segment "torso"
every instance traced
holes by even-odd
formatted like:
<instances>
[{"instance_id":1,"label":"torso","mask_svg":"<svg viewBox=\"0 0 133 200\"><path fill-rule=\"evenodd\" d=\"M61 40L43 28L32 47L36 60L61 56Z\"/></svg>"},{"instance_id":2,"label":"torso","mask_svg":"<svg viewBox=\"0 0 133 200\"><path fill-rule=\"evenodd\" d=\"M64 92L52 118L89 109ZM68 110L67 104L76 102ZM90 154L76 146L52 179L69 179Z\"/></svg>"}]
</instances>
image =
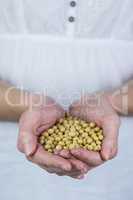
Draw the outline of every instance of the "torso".
<instances>
[{"instance_id":1,"label":"torso","mask_svg":"<svg viewBox=\"0 0 133 200\"><path fill-rule=\"evenodd\" d=\"M133 58L132 54L133 50L133 0L117 0L117 2L113 0L76 0L76 7L71 7L68 0L23 0L4 0L0 2L0 14L1 18L0 35L0 74L3 79L9 80L16 85L22 86L26 89L39 92L47 90L48 94L56 99L64 106L69 105L75 98L79 98L82 91L88 91L93 92L99 90L114 88L119 86L133 75ZM101 200L124 200L128 197L132 200L132 191L130 181L133 179L132 172L133 155L132 150L125 148L125 144L132 144L132 136L131 131L133 127L132 119L124 119L122 125L120 137L120 153L117 159L92 172L85 181L80 183L64 178L56 178L46 174L33 166L33 168L20 158L16 152L14 138L12 138L15 131L17 137L16 126L0 124L1 133L0 146L3 147L2 154L7 156L6 160L0 159L0 164L4 166L1 170L2 174L2 180L4 180L4 171L11 180L14 183L7 187L7 182L1 183L7 190L7 194L2 195L8 200L12 197L20 200L20 195L27 194L29 200L34 199L41 200L44 196L48 200L54 199ZM18 170L14 175L8 165L14 159L13 167ZM8 147L12 143L12 149L4 149L5 141ZM74 23L68 20L69 16L74 16ZM5 136L5 132L9 134L8 142ZM31 190L31 186L36 187L35 191ZM7 38L5 34L11 34ZM29 176L24 177L27 172ZM3 33L5 40L2 37ZM21 183L18 183L18 178Z\"/></svg>"}]
</instances>

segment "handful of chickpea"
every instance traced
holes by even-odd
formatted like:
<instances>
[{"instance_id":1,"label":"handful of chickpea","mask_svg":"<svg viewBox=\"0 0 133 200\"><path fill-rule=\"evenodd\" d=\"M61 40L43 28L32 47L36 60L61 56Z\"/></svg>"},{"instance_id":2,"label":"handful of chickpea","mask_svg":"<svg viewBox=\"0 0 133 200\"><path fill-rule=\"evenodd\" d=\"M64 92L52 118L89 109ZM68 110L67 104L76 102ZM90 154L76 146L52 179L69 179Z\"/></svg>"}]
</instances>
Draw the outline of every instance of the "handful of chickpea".
<instances>
[{"instance_id":1,"label":"handful of chickpea","mask_svg":"<svg viewBox=\"0 0 133 200\"><path fill-rule=\"evenodd\" d=\"M83 120L70 116L67 116L62 119L59 120L54 126L42 133L39 139L39 143L43 146L45 150L51 153L53 153L55 149L58 150L64 150L62 149L70 150L76 148L83 148L92 151L99 151L101 150L102 142L104 138L103 134L103 130L99 127L93 122L89 122L89 123Z\"/></svg>"}]
</instances>

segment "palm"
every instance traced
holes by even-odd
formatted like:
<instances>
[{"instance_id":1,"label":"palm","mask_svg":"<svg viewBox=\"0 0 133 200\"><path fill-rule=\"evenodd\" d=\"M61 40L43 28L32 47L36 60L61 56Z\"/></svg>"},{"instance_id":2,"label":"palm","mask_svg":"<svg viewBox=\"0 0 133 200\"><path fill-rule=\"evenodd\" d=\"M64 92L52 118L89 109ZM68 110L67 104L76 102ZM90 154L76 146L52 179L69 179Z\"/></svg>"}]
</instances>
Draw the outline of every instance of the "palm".
<instances>
[{"instance_id":1,"label":"palm","mask_svg":"<svg viewBox=\"0 0 133 200\"><path fill-rule=\"evenodd\" d=\"M81 101L83 100L74 102L70 108L70 111L71 115L81 118L87 121L93 121L103 128L104 138L103 144L102 145L102 149L100 153L93 152L81 149L79 150L72 150L71 153L78 158L83 161L87 162L91 168L103 163L104 160L107 160L112 158L116 156L117 151L118 131L120 125L120 121L118 116L116 112L115 112L107 98L104 96L100 96L100 102L96 103L98 102L93 103L93 106L88 103L84 103Z\"/></svg>"},{"instance_id":2,"label":"palm","mask_svg":"<svg viewBox=\"0 0 133 200\"><path fill-rule=\"evenodd\" d=\"M24 113L22 115L20 120L19 127L20 131L18 141L18 148L21 152L25 153L28 159L29 160L38 165L42 168L46 170L50 173L55 173L59 175L66 175L70 176L74 178L82 178L82 173L81 173L85 168L85 172L87 167L84 163L75 159L71 160L72 159L65 159L58 155L54 155L45 151L44 150L41 145L38 144L38 136L45 130L52 126L58 120L64 116L64 111L60 106L56 104L51 104L53 105L39 107L32 110L28 110Z\"/></svg>"}]
</instances>

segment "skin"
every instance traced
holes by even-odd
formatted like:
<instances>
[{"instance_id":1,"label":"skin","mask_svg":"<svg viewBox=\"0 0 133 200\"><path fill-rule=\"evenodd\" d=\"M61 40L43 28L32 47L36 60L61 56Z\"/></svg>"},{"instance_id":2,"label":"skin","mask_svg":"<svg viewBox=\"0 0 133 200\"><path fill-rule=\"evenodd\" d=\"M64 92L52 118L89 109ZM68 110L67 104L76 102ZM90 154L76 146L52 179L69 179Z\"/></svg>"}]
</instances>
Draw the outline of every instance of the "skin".
<instances>
[{"instance_id":1,"label":"skin","mask_svg":"<svg viewBox=\"0 0 133 200\"><path fill-rule=\"evenodd\" d=\"M45 151L42 147L38 145L37 139L41 132L47 129L53 125L56 121L63 117L65 112L61 106L55 102L52 98L45 96L33 94L20 90L12 86L8 83L0 80L0 120L9 121L19 121L19 133L17 146L19 151L25 154L26 158L30 161L49 172L50 173L54 173L61 176L65 175L74 178L80 179L84 176L80 172L84 173L87 171L88 167L86 164L80 161L75 158L65 159L58 155L53 155ZM7 99L7 93L8 95L8 102ZM24 101L26 97L27 101Z\"/></svg>"},{"instance_id":2,"label":"skin","mask_svg":"<svg viewBox=\"0 0 133 200\"><path fill-rule=\"evenodd\" d=\"M74 149L69 152L67 152L68 154L73 156L81 161L85 162L88 166L88 171L103 164L104 162L114 158L116 157L118 150L118 139L120 123L120 118L118 114L123 115L132 115L133 113L133 81L129 81L127 84L120 88L116 90L108 92L97 93L97 94L91 96L86 94L85 96L81 97L81 99L76 101L71 105L69 109L69 113L73 116L83 119L89 122L93 121L103 128L104 140L102 145L102 149L100 153L84 150L86 149ZM63 157L65 157L65 156L62 150L59 154ZM126 97L128 103L124 104L123 103L123 99L124 101ZM127 92L127 93L123 95L123 91L125 91L125 87ZM125 114L125 110L127 111Z\"/></svg>"},{"instance_id":3,"label":"skin","mask_svg":"<svg viewBox=\"0 0 133 200\"><path fill-rule=\"evenodd\" d=\"M65 175L80 179L81 174L81 170L84 174L85 173L84 168L88 166L79 160L70 158L71 159L66 159L58 155L49 153L43 149L41 145L38 145L38 140L37 142L38 137L41 133L43 131L54 125L56 121L57 121L64 116L64 110L52 100L46 104L36 108L33 108L32 111L28 110L23 113L20 119L19 124L18 148L21 152L25 154L28 160L36 164L50 173L54 173L61 176Z\"/></svg>"},{"instance_id":4,"label":"skin","mask_svg":"<svg viewBox=\"0 0 133 200\"><path fill-rule=\"evenodd\" d=\"M106 161L113 158L117 155L118 147L118 136L120 124L120 120L118 115L114 109L112 107L108 99L105 95L98 94L97 96L100 100L100 104L98 105L94 102L92 108L88 103L88 102L84 103L83 98L82 99L73 103L70 107L69 111L72 116L80 118L89 122L93 121L103 128L104 139L101 152L100 153L91 151L88 151L84 149L74 149L69 152L74 156L74 157L87 164L88 166L88 171L102 164ZM84 98L88 99L90 98L86 95ZM63 152L59 153L64 157Z\"/></svg>"},{"instance_id":5,"label":"skin","mask_svg":"<svg viewBox=\"0 0 133 200\"><path fill-rule=\"evenodd\" d=\"M19 121L19 129L18 144L17 144L19 151L23 152L27 158L27 159L50 173L54 173L60 176L66 175L73 178L82 179L87 172L92 169L102 164L106 161L115 157L117 153L118 147L118 132L120 125L120 120L118 114L125 114L123 110L129 110L125 115L133 114L133 81L128 82L127 84L119 89L118 90L123 90L123 87L128 86L127 95L128 99L127 104L125 109L122 104L123 94L113 95L117 90L103 93L98 93L96 98L100 99L100 104L93 102L93 108L89 100L89 96L87 94L79 100L78 100L71 105L69 111L71 115L79 117L88 121L94 121L103 128L104 132L104 140L101 153L97 153L80 149L74 149L70 151L65 151L55 152L55 154L51 154L43 150L37 141L39 134L51 126L59 119L64 116L64 111L62 107L49 97L43 96L45 97L43 102L40 102L40 95L33 94L14 88L10 91L8 96L12 104L9 103L5 97L7 92L13 87L9 84L2 81L0 83L0 120ZM23 97L21 96L22 92L27 99L26 103L23 103L24 101ZM84 98L88 100L86 103L84 100ZM22 100L20 105L20 99Z\"/></svg>"}]
</instances>

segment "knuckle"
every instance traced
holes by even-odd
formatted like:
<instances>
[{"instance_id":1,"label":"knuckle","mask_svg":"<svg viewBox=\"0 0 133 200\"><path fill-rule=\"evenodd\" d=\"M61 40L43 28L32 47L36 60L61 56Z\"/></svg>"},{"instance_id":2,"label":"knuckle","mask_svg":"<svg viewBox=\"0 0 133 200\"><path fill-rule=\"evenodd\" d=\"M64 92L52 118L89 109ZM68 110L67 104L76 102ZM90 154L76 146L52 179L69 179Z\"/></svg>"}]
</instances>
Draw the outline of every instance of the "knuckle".
<instances>
[{"instance_id":1,"label":"knuckle","mask_svg":"<svg viewBox=\"0 0 133 200\"><path fill-rule=\"evenodd\" d=\"M33 162L31 156L26 156L27 160L31 162Z\"/></svg>"},{"instance_id":2,"label":"knuckle","mask_svg":"<svg viewBox=\"0 0 133 200\"><path fill-rule=\"evenodd\" d=\"M118 151L117 149L114 153L114 157L117 157L118 153Z\"/></svg>"},{"instance_id":3,"label":"knuckle","mask_svg":"<svg viewBox=\"0 0 133 200\"><path fill-rule=\"evenodd\" d=\"M21 143L18 141L17 143L17 147L18 151L21 151L19 152L24 153L24 151Z\"/></svg>"},{"instance_id":4,"label":"knuckle","mask_svg":"<svg viewBox=\"0 0 133 200\"><path fill-rule=\"evenodd\" d=\"M118 149L115 149L112 153L111 159L115 159L113 158L117 157L118 153Z\"/></svg>"},{"instance_id":5,"label":"knuckle","mask_svg":"<svg viewBox=\"0 0 133 200\"><path fill-rule=\"evenodd\" d=\"M56 173L58 172L54 173L59 176L64 176L66 174L60 173Z\"/></svg>"}]
</instances>

